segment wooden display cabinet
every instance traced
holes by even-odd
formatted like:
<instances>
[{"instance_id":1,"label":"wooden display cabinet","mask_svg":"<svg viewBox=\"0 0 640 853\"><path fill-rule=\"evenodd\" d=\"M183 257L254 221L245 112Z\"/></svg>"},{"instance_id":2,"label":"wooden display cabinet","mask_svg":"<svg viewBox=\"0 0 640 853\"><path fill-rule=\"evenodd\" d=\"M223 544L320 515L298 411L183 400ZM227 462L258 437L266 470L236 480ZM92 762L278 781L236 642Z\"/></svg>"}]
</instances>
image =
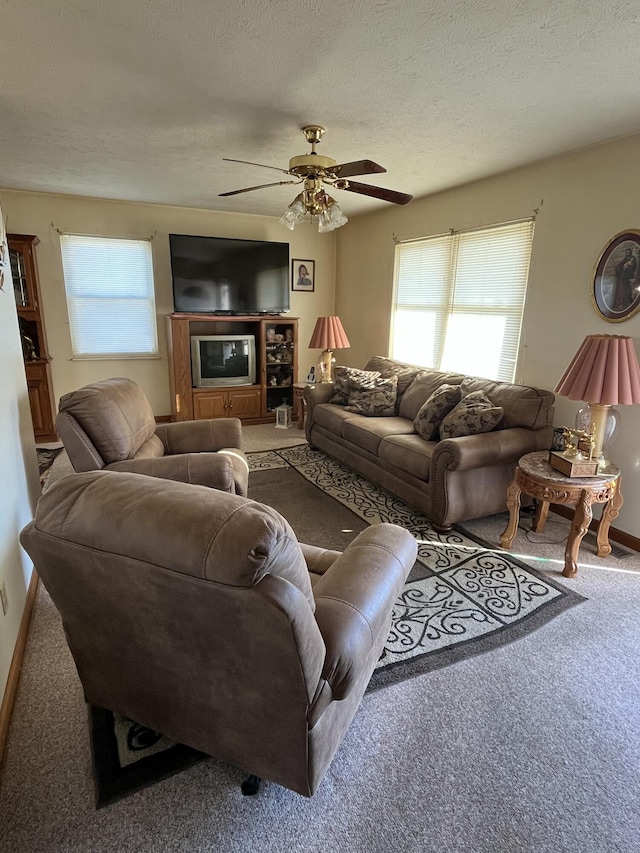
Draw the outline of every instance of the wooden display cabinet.
<instances>
[{"instance_id":1,"label":"wooden display cabinet","mask_svg":"<svg viewBox=\"0 0 640 853\"><path fill-rule=\"evenodd\" d=\"M275 408L285 402L293 405L293 388L297 380L298 318L258 316L228 316L174 313L167 318L170 381L172 404L172 419L176 421L208 418L237 417L246 423L265 423L273 420ZM254 335L256 348L256 383L251 385L194 388L191 367L191 337L199 335L220 335L237 333Z\"/></svg>"},{"instance_id":2,"label":"wooden display cabinet","mask_svg":"<svg viewBox=\"0 0 640 853\"><path fill-rule=\"evenodd\" d=\"M57 440L55 429L55 413L53 398L50 362L40 304L38 271L35 250L39 240L37 236L31 235L8 234L7 238L12 276L22 345L30 406L36 441L44 442Z\"/></svg>"}]
</instances>

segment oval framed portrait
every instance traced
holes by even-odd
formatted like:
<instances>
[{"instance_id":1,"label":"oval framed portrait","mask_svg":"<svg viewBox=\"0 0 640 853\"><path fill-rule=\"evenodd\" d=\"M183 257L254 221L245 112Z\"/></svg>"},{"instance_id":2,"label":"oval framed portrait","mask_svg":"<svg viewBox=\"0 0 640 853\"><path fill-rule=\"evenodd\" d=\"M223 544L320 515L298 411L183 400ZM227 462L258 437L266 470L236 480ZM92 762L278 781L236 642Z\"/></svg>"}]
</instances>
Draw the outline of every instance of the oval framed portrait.
<instances>
[{"instance_id":1,"label":"oval framed portrait","mask_svg":"<svg viewBox=\"0 0 640 853\"><path fill-rule=\"evenodd\" d=\"M617 234L607 245L601 254L594 271L592 298L596 312L607 322L621 322L629 319L640 311L640 230L629 230Z\"/></svg>"}]
</instances>

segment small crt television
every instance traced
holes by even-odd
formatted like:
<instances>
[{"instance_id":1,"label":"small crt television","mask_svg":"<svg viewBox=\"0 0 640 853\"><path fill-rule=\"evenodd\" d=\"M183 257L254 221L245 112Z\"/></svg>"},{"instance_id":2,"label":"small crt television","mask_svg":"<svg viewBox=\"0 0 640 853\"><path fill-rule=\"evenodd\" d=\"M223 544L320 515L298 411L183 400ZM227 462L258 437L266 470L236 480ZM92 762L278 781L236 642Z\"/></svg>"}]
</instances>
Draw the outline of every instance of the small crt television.
<instances>
[{"instance_id":1,"label":"small crt television","mask_svg":"<svg viewBox=\"0 0 640 853\"><path fill-rule=\"evenodd\" d=\"M234 333L225 335L191 336L191 351L192 383L194 387L204 387L246 385L256 384L255 335Z\"/></svg>"}]
</instances>

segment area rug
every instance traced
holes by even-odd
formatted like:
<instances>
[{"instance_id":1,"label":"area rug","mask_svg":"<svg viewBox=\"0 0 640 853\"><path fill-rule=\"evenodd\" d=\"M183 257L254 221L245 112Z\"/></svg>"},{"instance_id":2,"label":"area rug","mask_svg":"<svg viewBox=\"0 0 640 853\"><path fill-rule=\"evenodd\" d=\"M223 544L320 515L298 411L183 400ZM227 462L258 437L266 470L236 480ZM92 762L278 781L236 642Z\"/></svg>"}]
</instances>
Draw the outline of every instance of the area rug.
<instances>
[{"instance_id":1,"label":"area rug","mask_svg":"<svg viewBox=\"0 0 640 853\"><path fill-rule=\"evenodd\" d=\"M249 497L274 507L290 522L300 541L342 551L367 525L390 521L408 529L418 541L418 558L394 609L390 634L368 688L368 693L488 651L524 636L585 599L534 568L470 534L459 526L447 534L436 534L427 517L322 452L303 444L285 449L247 454L250 465ZM102 806L206 758L203 754L171 741L131 721L115 717L110 712L92 708L91 731L97 806Z\"/></svg>"},{"instance_id":2,"label":"area rug","mask_svg":"<svg viewBox=\"0 0 640 853\"><path fill-rule=\"evenodd\" d=\"M541 626L566 609L585 599L535 568L466 532L459 524L448 534L437 534L427 516L324 453L306 445L276 451L250 454L250 497L273 506L288 519L300 541L340 550L366 525L390 521L410 531L418 542L418 559L395 606L389 637L368 688L369 692L506 644ZM340 516L335 505L344 508Z\"/></svg>"}]
</instances>

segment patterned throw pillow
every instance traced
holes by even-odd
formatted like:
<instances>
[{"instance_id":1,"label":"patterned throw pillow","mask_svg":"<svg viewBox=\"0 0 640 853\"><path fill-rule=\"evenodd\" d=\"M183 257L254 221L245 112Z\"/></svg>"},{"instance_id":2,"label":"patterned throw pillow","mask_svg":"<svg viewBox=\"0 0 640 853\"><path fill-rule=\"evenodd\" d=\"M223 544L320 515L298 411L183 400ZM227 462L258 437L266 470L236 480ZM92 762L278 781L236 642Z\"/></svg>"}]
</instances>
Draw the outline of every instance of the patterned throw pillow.
<instances>
[{"instance_id":1,"label":"patterned throw pillow","mask_svg":"<svg viewBox=\"0 0 640 853\"><path fill-rule=\"evenodd\" d=\"M380 375L379 371L365 371L354 368L341 366L336 366L333 370L333 379L335 394L328 402L341 405L345 405L349 402L350 386L350 381L353 380L362 383L378 378Z\"/></svg>"},{"instance_id":2,"label":"patterned throw pillow","mask_svg":"<svg viewBox=\"0 0 640 853\"><path fill-rule=\"evenodd\" d=\"M413 422L416 432L426 441L437 439L438 435L438 429L446 415L460 403L462 398L462 391L460 385L443 384L430 395L418 412Z\"/></svg>"},{"instance_id":3,"label":"patterned throw pillow","mask_svg":"<svg viewBox=\"0 0 640 853\"><path fill-rule=\"evenodd\" d=\"M464 397L461 401L443 420L440 426L440 438L442 439L489 432L495 428L504 416L504 409L493 405L490 399L481 391L475 391Z\"/></svg>"},{"instance_id":4,"label":"patterned throw pillow","mask_svg":"<svg viewBox=\"0 0 640 853\"><path fill-rule=\"evenodd\" d=\"M349 383L350 390L348 404L345 408L348 411L361 415L382 417L395 415L395 408L397 396L398 376L378 377L371 380L356 380Z\"/></svg>"}]
</instances>

